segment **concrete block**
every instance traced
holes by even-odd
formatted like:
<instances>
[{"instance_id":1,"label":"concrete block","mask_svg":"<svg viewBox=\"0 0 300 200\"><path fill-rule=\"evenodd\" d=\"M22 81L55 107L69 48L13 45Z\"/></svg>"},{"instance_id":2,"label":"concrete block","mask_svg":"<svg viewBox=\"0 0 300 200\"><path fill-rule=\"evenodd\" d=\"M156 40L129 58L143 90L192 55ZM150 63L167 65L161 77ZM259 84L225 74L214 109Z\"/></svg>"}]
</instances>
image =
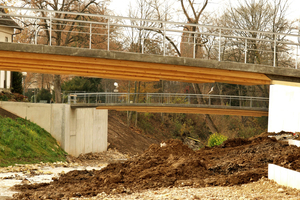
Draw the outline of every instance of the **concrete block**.
<instances>
[{"instance_id":1,"label":"concrete block","mask_svg":"<svg viewBox=\"0 0 300 200\"><path fill-rule=\"evenodd\" d=\"M296 189L300 189L300 173L296 171L284 168L273 164L269 164L268 167L268 177L270 180L274 180L276 182L281 185L291 187Z\"/></svg>"},{"instance_id":2,"label":"concrete block","mask_svg":"<svg viewBox=\"0 0 300 200\"><path fill-rule=\"evenodd\" d=\"M300 141L298 140L288 140L289 145L294 145L298 147L300 147Z\"/></svg>"}]
</instances>

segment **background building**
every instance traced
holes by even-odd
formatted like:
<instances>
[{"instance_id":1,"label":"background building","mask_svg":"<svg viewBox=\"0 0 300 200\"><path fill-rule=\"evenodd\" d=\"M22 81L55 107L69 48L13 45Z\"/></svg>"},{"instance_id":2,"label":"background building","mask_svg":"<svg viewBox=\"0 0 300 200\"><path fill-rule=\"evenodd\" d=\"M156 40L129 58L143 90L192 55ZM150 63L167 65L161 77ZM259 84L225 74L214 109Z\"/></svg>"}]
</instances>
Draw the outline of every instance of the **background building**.
<instances>
[{"instance_id":1,"label":"background building","mask_svg":"<svg viewBox=\"0 0 300 200\"><path fill-rule=\"evenodd\" d=\"M21 30L21 28L11 17L7 16L0 15L0 42L13 42L13 37L15 33L15 29ZM9 89L11 88L11 84L12 76L10 71L6 71L0 70L0 91ZM6 13L4 9L2 8L0 8L0 14Z\"/></svg>"}]
</instances>

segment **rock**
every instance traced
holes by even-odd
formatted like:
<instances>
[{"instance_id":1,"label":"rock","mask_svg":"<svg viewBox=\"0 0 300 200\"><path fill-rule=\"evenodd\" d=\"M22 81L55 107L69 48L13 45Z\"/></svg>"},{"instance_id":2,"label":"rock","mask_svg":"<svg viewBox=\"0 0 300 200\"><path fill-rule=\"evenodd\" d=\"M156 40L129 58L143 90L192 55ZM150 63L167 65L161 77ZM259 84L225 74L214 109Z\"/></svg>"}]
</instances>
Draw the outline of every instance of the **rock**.
<instances>
[{"instance_id":1,"label":"rock","mask_svg":"<svg viewBox=\"0 0 300 200\"><path fill-rule=\"evenodd\" d=\"M283 191L284 193L284 189L280 188L279 187L278 192L282 193Z\"/></svg>"}]
</instances>

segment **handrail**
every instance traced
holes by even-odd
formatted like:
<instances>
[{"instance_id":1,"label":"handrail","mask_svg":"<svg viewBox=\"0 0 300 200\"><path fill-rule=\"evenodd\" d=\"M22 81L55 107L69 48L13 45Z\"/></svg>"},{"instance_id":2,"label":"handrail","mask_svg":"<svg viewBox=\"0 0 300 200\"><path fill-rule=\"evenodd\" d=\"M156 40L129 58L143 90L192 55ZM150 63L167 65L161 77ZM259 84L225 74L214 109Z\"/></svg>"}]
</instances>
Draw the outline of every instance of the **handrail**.
<instances>
[{"instance_id":1,"label":"handrail","mask_svg":"<svg viewBox=\"0 0 300 200\"><path fill-rule=\"evenodd\" d=\"M85 105L93 104L97 104L97 105L113 103L120 104L141 104L154 105L175 104L180 105L193 104L213 106L224 106L239 107L262 108L268 108L268 104L269 98L261 97L244 96L226 95L197 94L173 93L122 93L104 92L99 93L72 93L68 94L68 102L70 105L87 104Z\"/></svg>"},{"instance_id":2,"label":"handrail","mask_svg":"<svg viewBox=\"0 0 300 200\"><path fill-rule=\"evenodd\" d=\"M37 26L41 25L43 30L48 30L51 36L49 45L55 45L54 33L60 32L89 35L88 44L82 44L89 48L98 48L108 50L119 50L128 52L132 51L123 46L121 49L114 49L110 47L112 36L111 30L118 26L122 32L120 35L114 35L114 37L124 37L127 28L132 32L137 32L142 31L149 32L153 31L160 34L155 38L146 38L142 36L141 41L141 54L152 53L152 51L146 52L145 40L155 41L159 50L156 54L167 56L178 56L174 46L178 49L185 48L189 51L194 52L182 53L182 57L215 59L219 61L233 61L228 52L233 50L238 50L243 54L239 60L245 63L249 62L248 55L252 54L251 62L254 62L256 54L249 53L250 51L255 52L265 57L264 63L257 64L270 64L274 66L287 67L285 66L297 68L299 55L298 50L300 44L296 41L300 36L297 34L272 32L268 31L248 30L233 28L199 24L192 24L181 22L155 20L117 16L60 11L36 9L32 8L24 8L8 6L0 6L0 8L4 8L15 11L8 14L0 13L0 22L2 21L1 16L7 16L16 18L36 20L29 26L21 28L28 28L32 33L32 39L26 42L37 44L40 35ZM74 30L70 31L62 29L56 29L53 25L61 22L66 23L79 23L83 25L79 31L75 26ZM82 16L96 17L97 19L89 18L89 21L81 19L80 20L55 18L55 13ZM209 40L211 44L210 53L204 47L202 53L196 54L198 46L202 44L196 40L204 37ZM148 27L144 25L128 23L128 20L132 21L151 22L156 24L152 27ZM97 46L94 41L99 37L104 37L102 41L105 47ZM185 30L181 27L197 27L199 30L203 28L203 32ZM281 45L290 45L288 52L279 50ZM259 44L263 44L263 47L254 49L249 46L254 43ZM104 26L100 35L97 31L95 26ZM261 36L255 37L246 37L247 32L249 36L252 33L256 33ZM171 39L175 42L172 45L168 44L167 38ZM39 24L38 20L43 20L47 23ZM286 37L285 41L277 37L278 36ZM38 13L46 13L45 16L39 16ZM231 42L238 42L238 44L234 44L227 45ZM244 36L239 35L238 32L244 32ZM103 21L96 21L100 18L106 19ZM68 24L69 27L74 25ZM30 11L25 13L24 11ZM19 25L22 26L21 22Z\"/></svg>"}]
</instances>

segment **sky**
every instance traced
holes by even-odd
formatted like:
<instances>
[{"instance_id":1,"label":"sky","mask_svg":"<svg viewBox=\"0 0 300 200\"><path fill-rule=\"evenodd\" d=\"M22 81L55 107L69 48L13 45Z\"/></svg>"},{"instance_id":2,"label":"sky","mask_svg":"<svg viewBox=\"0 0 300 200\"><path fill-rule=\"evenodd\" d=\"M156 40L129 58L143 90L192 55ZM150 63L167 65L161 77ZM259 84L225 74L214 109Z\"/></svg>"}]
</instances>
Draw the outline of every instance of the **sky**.
<instances>
[{"instance_id":1,"label":"sky","mask_svg":"<svg viewBox=\"0 0 300 200\"><path fill-rule=\"evenodd\" d=\"M123 16L127 16L128 12L129 4L129 2L133 3L135 1L133 0L111 0L111 3L109 4L109 8L114 11L115 16L116 15ZM300 11L299 13L300 5L300 0L288 0L290 1L290 5L289 9L287 13L287 18L291 20L299 19L300 17ZM218 12L228 4L228 0L209 0L209 3L206 9L206 10L210 10L216 12ZM232 3L237 2L237 0L231 0Z\"/></svg>"}]
</instances>

